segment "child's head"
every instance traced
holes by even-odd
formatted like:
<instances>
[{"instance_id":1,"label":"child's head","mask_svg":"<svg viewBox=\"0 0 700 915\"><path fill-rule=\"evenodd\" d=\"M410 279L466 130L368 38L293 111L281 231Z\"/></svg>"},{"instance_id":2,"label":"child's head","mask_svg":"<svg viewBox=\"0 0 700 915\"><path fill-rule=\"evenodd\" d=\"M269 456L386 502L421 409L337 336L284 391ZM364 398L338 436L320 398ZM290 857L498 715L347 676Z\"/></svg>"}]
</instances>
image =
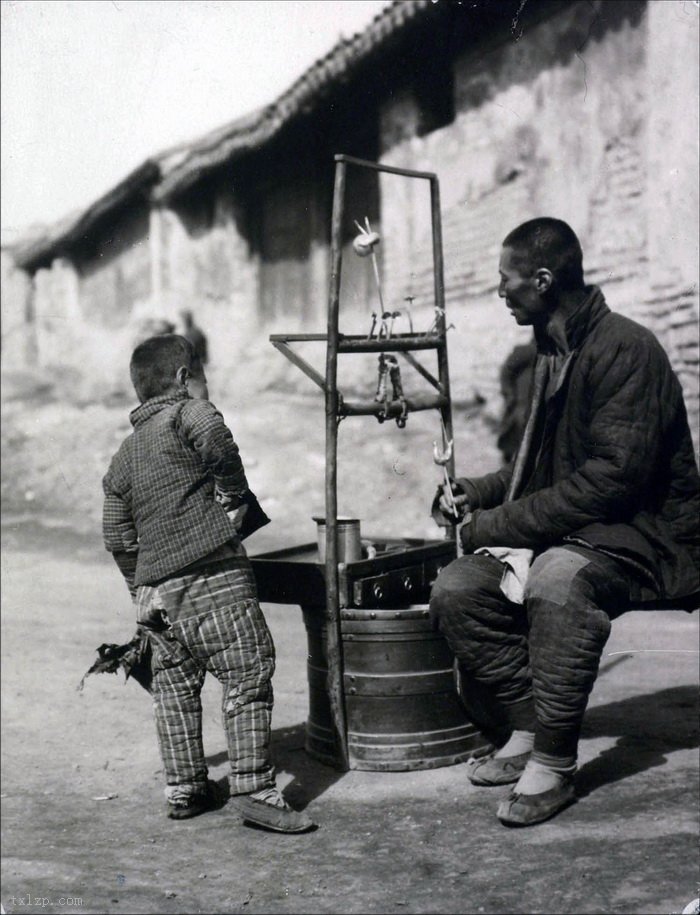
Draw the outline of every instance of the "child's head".
<instances>
[{"instance_id":1,"label":"child's head","mask_svg":"<svg viewBox=\"0 0 700 915\"><path fill-rule=\"evenodd\" d=\"M130 361L130 374L137 396L141 402L169 393L184 390L189 379L197 380L196 391L191 392L195 396L206 397L206 380L200 363L191 344L184 337L174 334L162 334L150 338L144 341L135 348Z\"/></svg>"}]
</instances>

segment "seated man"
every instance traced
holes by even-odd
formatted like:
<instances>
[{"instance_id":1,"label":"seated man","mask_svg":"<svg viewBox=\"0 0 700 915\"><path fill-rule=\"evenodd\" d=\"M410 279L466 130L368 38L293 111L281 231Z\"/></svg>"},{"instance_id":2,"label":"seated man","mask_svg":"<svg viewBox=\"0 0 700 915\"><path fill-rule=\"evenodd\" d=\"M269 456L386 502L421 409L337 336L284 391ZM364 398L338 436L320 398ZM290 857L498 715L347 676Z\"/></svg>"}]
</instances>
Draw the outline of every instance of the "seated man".
<instances>
[{"instance_id":1,"label":"seated man","mask_svg":"<svg viewBox=\"0 0 700 915\"><path fill-rule=\"evenodd\" d=\"M513 465L479 479L458 479L453 485L464 554L444 569L433 586L430 609L465 674L489 692L505 717L511 737L493 756L473 764L468 777L478 786L517 783L496 814L505 825L529 825L551 817L573 800L579 731L613 617L626 610L632 600L677 597L698 590L700 482L680 384L663 349L650 330L609 310L600 288L584 285L581 244L566 222L540 217L523 224L506 236L501 253L499 294L519 325L532 325L538 346L529 417ZM454 524L450 501L444 491L435 507Z\"/></svg>"}]
</instances>

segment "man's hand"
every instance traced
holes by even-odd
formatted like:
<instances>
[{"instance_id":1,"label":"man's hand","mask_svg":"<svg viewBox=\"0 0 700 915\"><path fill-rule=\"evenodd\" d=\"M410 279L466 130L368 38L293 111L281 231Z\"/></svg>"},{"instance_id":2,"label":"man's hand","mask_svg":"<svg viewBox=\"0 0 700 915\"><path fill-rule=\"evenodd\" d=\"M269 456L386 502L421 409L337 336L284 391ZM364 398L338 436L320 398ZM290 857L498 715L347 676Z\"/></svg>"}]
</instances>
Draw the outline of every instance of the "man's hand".
<instances>
[{"instance_id":1,"label":"man's hand","mask_svg":"<svg viewBox=\"0 0 700 915\"><path fill-rule=\"evenodd\" d=\"M448 492L447 484L443 484L438 488L431 507L431 514L438 527L448 527L459 523L469 508L467 497L457 483L451 480L451 486L455 509L453 509Z\"/></svg>"},{"instance_id":2,"label":"man's hand","mask_svg":"<svg viewBox=\"0 0 700 915\"><path fill-rule=\"evenodd\" d=\"M476 548L474 540L474 528L473 523L474 516L479 512L468 512L465 516L464 521L460 529L459 534L463 552L465 554L473 553Z\"/></svg>"},{"instance_id":3,"label":"man's hand","mask_svg":"<svg viewBox=\"0 0 700 915\"><path fill-rule=\"evenodd\" d=\"M453 521L461 520L464 514L469 511L469 508L467 496L458 492L453 489L451 495L448 492L446 484L443 484L441 493L438 505L441 512L449 519ZM453 508L453 503L456 511Z\"/></svg>"}]
</instances>

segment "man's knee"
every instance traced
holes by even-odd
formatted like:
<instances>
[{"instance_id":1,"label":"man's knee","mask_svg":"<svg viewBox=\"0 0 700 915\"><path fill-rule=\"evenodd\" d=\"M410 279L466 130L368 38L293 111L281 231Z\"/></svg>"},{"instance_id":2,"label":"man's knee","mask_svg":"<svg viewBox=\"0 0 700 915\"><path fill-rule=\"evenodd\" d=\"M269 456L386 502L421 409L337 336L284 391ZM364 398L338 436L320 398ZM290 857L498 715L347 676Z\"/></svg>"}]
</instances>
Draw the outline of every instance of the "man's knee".
<instances>
[{"instance_id":1,"label":"man's knee","mask_svg":"<svg viewBox=\"0 0 700 915\"><path fill-rule=\"evenodd\" d=\"M625 605L629 600L629 578L616 560L594 551L563 547L555 547L540 555L532 565L525 592L525 600L531 626L536 616L547 613L547 607L560 619L571 618L567 624L573 627L579 624L605 638L609 635L611 619L617 607Z\"/></svg>"},{"instance_id":2,"label":"man's knee","mask_svg":"<svg viewBox=\"0 0 700 915\"><path fill-rule=\"evenodd\" d=\"M608 638L611 626L609 616L598 602L597 569L586 555L562 548L553 548L540 556L533 564L525 595L530 631L529 642L533 679L541 700L556 706L560 703L578 708L588 694L596 675L602 650Z\"/></svg>"},{"instance_id":3,"label":"man's knee","mask_svg":"<svg viewBox=\"0 0 700 915\"><path fill-rule=\"evenodd\" d=\"M476 607L480 606L486 593L492 594L494 583L498 586L498 577L494 575L493 564L494 560L490 557L481 555L467 555L454 560L441 571L432 587L430 599L430 610L432 619L439 620L456 612L469 613Z\"/></svg>"},{"instance_id":4,"label":"man's knee","mask_svg":"<svg viewBox=\"0 0 700 915\"><path fill-rule=\"evenodd\" d=\"M531 566L525 591L525 602L544 600L549 603L564 606L570 601L573 591L580 589L585 580L579 574L590 565L590 560L582 554L563 547L554 547L539 555Z\"/></svg>"}]
</instances>

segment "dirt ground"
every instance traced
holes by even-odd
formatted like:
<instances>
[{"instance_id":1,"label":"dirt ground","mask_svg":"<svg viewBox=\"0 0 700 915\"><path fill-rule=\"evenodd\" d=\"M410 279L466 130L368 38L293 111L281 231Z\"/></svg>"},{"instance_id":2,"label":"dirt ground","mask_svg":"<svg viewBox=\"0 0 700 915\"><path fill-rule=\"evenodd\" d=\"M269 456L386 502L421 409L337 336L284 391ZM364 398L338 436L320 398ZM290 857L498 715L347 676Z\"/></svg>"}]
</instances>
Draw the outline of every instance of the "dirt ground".
<instances>
[{"instance_id":1,"label":"dirt ground","mask_svg":"<svg viewBox=\"0 0 700 915\"><path fill-rule=\"evenodd\" d=\"M474 788L460 765L408 773L338 772L309 758L303 748L307 701L305 632L298 607L263 605L277 646L273 742L279 782L292 804L308 809L320 827L298 837L272 834L239 825L227 807L177 824L164 818L161 769L148 694L121 675L90 677L81 694L75 689L100 643L126 640L134 628L128 594L99 537L99 482L106 458L126 429L124 404L63 406L50 396L30 402L17 383L3 410L2 641L2 907L11 912L156 913L675 913L698 896L698 613L627 614L615 623L591 702L580 748L577 803L550 822L524 830L506 830L494 817L505 788ZM323 503L323 409L317 400L285 399L268 394L243 414L234 403L225 405L256 490L274 522L247 542L251 553L314 540L313 514ZM438 480L431 454L435 429L417 416L402 433L390 427L360 440L341 426L341 445L353 454L341 467L340 512L360 515L365 533L436 537L426 509ZM457 461L472 473L495 467L497 458L484 417L461 417ZM226 773L225 739L219 721L219 684L207 681L204 693L204 736L212 778L223 783Z\"/></svg>"}]
</instances>

